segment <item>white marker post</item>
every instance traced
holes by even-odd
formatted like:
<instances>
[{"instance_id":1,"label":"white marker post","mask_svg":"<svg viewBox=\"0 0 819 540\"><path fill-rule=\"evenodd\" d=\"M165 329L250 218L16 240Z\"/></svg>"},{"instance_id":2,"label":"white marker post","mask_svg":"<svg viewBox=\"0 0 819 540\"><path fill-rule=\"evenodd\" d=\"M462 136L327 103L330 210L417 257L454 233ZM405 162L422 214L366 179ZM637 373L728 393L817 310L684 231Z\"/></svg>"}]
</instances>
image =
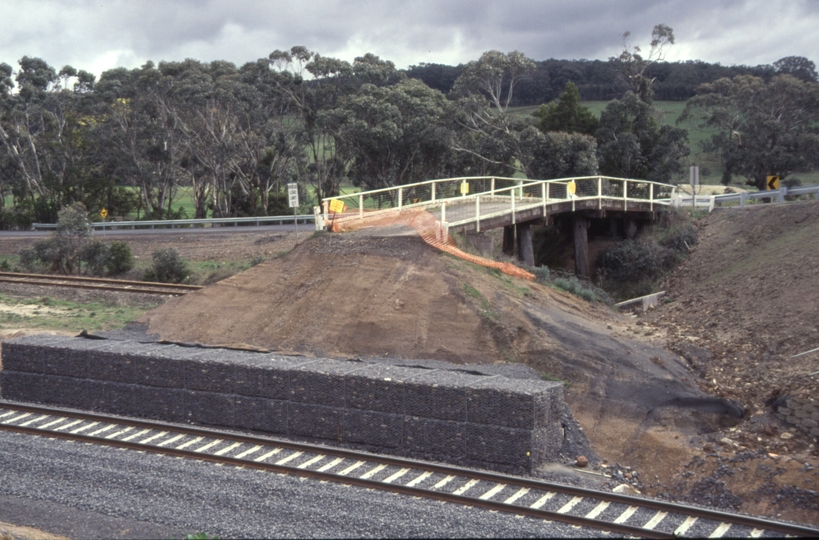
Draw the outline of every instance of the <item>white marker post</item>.
<instances>
[{"instance_id":1,"label":"white marker post","mask_svg":"<svg viewBox=\"0 0 819 540\"><path fill-rule=\"evenodd\" d=\"M288 183L287 186L288 192L289 206L294 209L294 228L296 236L296 241L298 241L297 215L297 211L299 204L298 187L297 183Z\"/></svg>"}]
</instances>

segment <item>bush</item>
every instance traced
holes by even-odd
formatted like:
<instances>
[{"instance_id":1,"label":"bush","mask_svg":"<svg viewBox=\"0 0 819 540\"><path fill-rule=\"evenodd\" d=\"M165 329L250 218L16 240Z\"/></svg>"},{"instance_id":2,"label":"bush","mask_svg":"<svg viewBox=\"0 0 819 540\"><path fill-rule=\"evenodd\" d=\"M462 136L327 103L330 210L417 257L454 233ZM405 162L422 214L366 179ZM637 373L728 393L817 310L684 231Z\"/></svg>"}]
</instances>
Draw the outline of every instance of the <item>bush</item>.
<instances>
[{"instance_id":1,"label":"bush","mask_svg":"<svg viewBox=\"0 0 819 540\"><path fill-rule=\"evenodd\" d=\"M46 269L55 270L60 268L61 254L59 242L56 237L52 237L45 239L36 241L31 248L23 248L18 251L21 266L29 272L37 272Z\"/></svg>"},{"instance_id":2,"label":"bush","mask_svg":"<svg viewBox=\"0 0 819 540\"><path fill-rule=\"evenodd\" d=\"M598 263L604 278L620 282L636 281L657 279L664 273L673 268L677 261L677 256L674 250L654 242L641 240L627 240L601 254Z\"/></svg>"},{"instance_id":3,"label":"bush","mask_svg":"<svg viewBox=\"0 0 819 540\"><path fill-rule=\"evenodd\" d=\"M79 255L80 261L85 264L88 272L95 276L100 276L104 275L109 258L109 247L100 241L96 240L90 240L85 243L80 250Z\"/></svg>"},{"instance_id":4,"label":"bush","mask_svg":"<svg viewBox=\"0 0 819 540\"><path fill-rule=\"evenodd\" d=\"M186 265L174 248L159 249L152 254L153 264L151 268L145 272L143 280L148 281L153 281L165 283L182 283L189 276L190 272Z\"/></svg>"},{"instance_id":5,"label":"bush","mask_svg":"<svg viewBox=\"0 0 819 540\"><path fill-rule=\"evenodd\" d=\"M537 282L542 284L549 285L580 297L590 302L598 302L610 305L614 302L606 291L596 286L587 280L581 279L570 273L559 270L552 271L546 266L539 266L535 267L523 267L534 274Z\"/></svg>"},{"instance_id":6,"label":"bush","mask_svg":"<svg viewBox=\"0 0 819 540\"><path fill-rule=\"evenodd\" d=\"M689 223L674 226L660 236L659 244L663 246L671 249L679 253L684 253L688 252L689 248L696 244L698 237L697 229Z\"/></svg>"},{"instance_id":7,"label":"bush","mask_svg":"<svg viewBox=\"0 0 819 540\"><path fill-rule=\"evenodd\" d=\"M107 265L107 273L110 275L118 275L130 271L134 265L134 258L130 246L125 242L115 241L110 244Z\"/></svg>"}]
</instances>

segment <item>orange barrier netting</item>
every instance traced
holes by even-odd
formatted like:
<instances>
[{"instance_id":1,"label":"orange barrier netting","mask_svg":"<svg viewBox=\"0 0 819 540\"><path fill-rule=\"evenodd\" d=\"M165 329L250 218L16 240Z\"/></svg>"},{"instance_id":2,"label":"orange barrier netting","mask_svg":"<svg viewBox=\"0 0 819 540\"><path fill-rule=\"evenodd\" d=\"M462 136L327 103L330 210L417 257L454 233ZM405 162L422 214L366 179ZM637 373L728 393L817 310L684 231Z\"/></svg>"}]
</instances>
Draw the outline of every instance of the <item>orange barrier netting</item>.
<instances>
[{"instance_id":1,"label":"orange barrier netting","mask_svg":"<svg viewBox=\"0 0 819 540\"><path fill-rule=\"evenodd\" d=\"M400 211L396 209L392 211L381 211L375 214L364 214L363 218L357 214L335 215L332 221L332 232L350 231L365 228L395 225L405 225L415 229L426 243L449 254L467 261L483 266L497 269L506 274L528 280L535 280L535 276L531 273L516 266L510 262L503 263L467 253L457 248L453 240L445 234L439 221L430 213L424 209L406 210Z\"/></svg>"}]
</instances>

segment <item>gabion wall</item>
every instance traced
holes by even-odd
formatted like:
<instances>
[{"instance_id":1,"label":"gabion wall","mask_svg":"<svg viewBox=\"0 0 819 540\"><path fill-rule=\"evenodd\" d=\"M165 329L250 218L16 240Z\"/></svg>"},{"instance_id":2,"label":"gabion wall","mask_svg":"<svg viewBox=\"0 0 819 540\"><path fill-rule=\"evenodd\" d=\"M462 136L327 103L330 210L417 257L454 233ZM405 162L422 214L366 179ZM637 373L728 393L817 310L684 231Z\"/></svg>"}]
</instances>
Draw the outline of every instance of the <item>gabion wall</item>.
<instances>
[{"instance_id":1,"label":"gabion wall","mask_svg":"<svg viewBox=\"0 0 819 540\"><path fill-rule=\"evenodd\" d=\"M513 472L527 472L555 458L562 443L560 416L563 393L560 383L472 374L453 370L386 365L369 362L286 356L222 349L212 349L129 341L41 336L29 336L3 342L0 396L8 400L41 403L120 415L265 432L336 443L374 451Z\"/></svg>"}]
</instances>

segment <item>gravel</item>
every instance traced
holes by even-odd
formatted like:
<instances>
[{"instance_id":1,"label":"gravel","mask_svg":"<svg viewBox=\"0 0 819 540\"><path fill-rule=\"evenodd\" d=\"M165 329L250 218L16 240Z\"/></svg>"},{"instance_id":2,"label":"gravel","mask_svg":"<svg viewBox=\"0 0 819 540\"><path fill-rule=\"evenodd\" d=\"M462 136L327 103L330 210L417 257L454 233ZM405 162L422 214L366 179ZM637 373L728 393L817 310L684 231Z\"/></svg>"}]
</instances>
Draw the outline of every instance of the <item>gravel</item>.
<instances>
[{"instance_id":1,"label":"gravel","mask_svg":"<svg viewBox=\"0 0 819 540\"><path fill-rule=\"evenodd\" d=\"M75 537L157 537L157 531L165 531L163 537L201 532L222 537L575 537L602 536L600 532L483 510L289 476L141 453L16 434L0 433L0 503L11 500L14 504L0 505L0 520ZM26 500L43 512L21 511Z\"/></svg>"}]
</instances>

